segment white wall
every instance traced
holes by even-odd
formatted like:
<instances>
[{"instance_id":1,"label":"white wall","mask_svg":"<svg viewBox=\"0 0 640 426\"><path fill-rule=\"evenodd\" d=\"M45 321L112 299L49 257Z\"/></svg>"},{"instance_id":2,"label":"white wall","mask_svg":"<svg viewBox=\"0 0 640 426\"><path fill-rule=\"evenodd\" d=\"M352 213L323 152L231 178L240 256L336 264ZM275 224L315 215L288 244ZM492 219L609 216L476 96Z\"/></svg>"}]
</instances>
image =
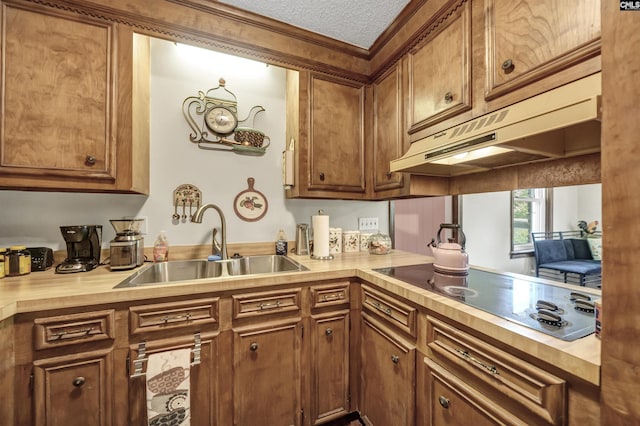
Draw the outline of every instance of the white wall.
<instances>
[{"instance_id":1,"label":"white wall","mask_svg":"<svg viewBox=\"0 0 640 426\"><path fill-rule=\"evenodd\" d=\"M470 264L487 267L503 271L526 274L530 274L533 268L534 262L532 257L510 259L510 191L466 195L462 196L462 209L463 213L462 224L464 232L467 238L467 248ZM600 221L601 215L601 184L575 186L554 188L553 199L553 230L557 231L570 230L578 230L577 224L579 220L591 221L596 220Z\"/></svg>"},{"instance_id":2,"label":"white wall","mask_svg":"<svg viewBox=\"0 0 640 426\"><path fill-rule=\"evenodd\" d=\"M185 56L185 50L193 54L193 49L181 49L173 43L154 39L151 45L151 113L150 192L148 196L115 194L89 194L13 191L0 191L0 247L23 243L29 246L45 245L57 250L65 247L59 229L59 225L98 224L103 226L103 248L115 235L108 219L136 216L148 217L148 234L145 238L145 246L151 246L159 230L166 230L171 245L209 244L212 226L220 226L214 210L207 211L202 224L171 220L173 212L172 198L174 189L181 184L194 184L202 190L204 203L216 203L225 212L229 242L248 242L275 241L278 229L283 228L289 238L293 240L296 222L310 223L310 216L322 208L330 217L331 226L357 230L357 217L379 217L381 232L389 232L388 203L323 200L285 200L281 182L282 152L285 147L285 69L253 63L238 63L236 58L223 55L211 56L212 52L197 50L197 56ZM227 89L236 94L240 118L244 119L253 105L261 105L267 110L256 117L255 126L271 138L271 144L263 157L245 156L229 152L202 150L189 141L190 128L183 117L182 104L186 98L216 87L221 76L225 79ZM258 222L245 222L235 215L232 204L237 194L246 189L249 176L255 178L255 190L260 191L268 201L268 213Z\"/></svg>"}]
</instances>

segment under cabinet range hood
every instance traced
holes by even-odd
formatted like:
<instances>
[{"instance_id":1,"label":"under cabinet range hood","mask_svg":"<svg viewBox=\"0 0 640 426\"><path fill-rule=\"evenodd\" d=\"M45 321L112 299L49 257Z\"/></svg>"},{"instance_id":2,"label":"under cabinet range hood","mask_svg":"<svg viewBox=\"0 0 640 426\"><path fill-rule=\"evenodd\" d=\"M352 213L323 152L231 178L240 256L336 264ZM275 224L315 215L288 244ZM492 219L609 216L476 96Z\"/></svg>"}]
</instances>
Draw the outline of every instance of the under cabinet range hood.
<instances>
[{"instance_id":1,"label":"under cabinet range hood","mask_svg":"<svg viewBox=\"0 0 640 426\"><path fill-rule=\"evenodd\" d=\"M412 143L406 154L398 159L391 161L390 171L447 177L479 172L519 164L582 155L600 151L600 117L601 73L592 75L471 120Z\"/></svg>"}]
</instances>

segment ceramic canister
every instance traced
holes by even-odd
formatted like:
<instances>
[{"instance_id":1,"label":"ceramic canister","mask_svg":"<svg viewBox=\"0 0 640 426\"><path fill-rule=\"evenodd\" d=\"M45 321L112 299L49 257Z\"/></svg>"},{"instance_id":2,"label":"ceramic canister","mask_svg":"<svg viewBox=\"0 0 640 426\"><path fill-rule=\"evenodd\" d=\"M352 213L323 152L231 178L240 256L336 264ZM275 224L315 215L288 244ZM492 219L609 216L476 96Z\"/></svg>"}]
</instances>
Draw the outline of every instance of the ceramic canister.
<instances>
[{"instance_id":1,"label":"ceramic canister","mask_svg":"<svg viewBox=\"0 0 640 426\"><path fill-rule=\"evenodd\" d=\"M347 253L348 252L358 252L360 249L360 235L359 231L343 231L343 252Z\"/></svg>"},{"instance_id":2,"label":"ceramic canister","mask_svg":"<svg viewBox=\"0 0 640 426\"><path fill-rule=\"evenodd\" d=\"M368 251L369 247L369 240L372 234L373 233L360 233L360 251Z\"/></svg>"},{"instance_id":3,"label":"ceramic canister","mask_svg":"<svg viewBox=\"0 0 640 426\"><path fill-rule=\"evenodd\" d=\"M329 250L330 254L335 254L342 253L342 228L329 228Z\"/></svg>"}]
</instances>

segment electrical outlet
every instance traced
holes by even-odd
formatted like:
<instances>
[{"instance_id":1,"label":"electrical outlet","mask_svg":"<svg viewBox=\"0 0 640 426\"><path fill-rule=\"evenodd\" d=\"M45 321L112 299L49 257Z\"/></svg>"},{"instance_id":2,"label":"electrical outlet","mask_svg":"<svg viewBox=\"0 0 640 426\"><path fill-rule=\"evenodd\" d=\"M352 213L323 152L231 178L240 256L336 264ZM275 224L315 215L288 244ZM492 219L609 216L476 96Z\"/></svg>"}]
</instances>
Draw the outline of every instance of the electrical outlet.
<instances>
[{"instance_id":1,"label":"electrical outlet","mask_svg":"<svg viewBox=\"0 0 640 426\"><path fill-rule=\"evenodd\" d=\"M379 228L379 224L377 216L376 218L359 218L359 226L358 226L360 231L374 230L378 230Z\"/></svg>"}]
</instances>

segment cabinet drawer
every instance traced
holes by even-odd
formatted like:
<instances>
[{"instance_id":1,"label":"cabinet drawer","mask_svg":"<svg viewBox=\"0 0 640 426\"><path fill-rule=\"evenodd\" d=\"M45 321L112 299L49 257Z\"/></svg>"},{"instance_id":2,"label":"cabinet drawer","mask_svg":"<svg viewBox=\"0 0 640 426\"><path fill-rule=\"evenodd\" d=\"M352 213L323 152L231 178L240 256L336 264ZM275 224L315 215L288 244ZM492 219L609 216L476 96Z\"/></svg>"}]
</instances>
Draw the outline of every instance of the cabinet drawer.
<instances>
[{"instance_id":1,"label":"cabinet drawer","mask_svg":"<svg viewBox=\"0 0 640 426\"><path fill-rule=\"evenodd\" d=\"M92 342L110 339L114 339L114 322L115 310L105 310L59 316L40 318L34 319L34 348L38 350L82 343Z\"/></svg>"},{"instance_id":2,"label":"cabinet drawer","mask_svg":"<svg viewBox=\"0 0 640 426\"><path fill-rule=\"evenodd\" d=\"M178 302L173 302L129 307L130 319L130 333L135 334L170 329L175 329L197 325L216 324L219 320L219 298L208 298Z\"/></svg>"},{"instance_id":3,"label":"cabinet drawer","mask_svg":"<svg viewBox=\"0 0 640 426\"><path fill-rule=\"evenodd\" d=\"M559 425L564 424L566 408L566 388L565 381L525 361L499 349L444 322L432 317L427 316L427 344L431 351L431 357L445 368L464 379L466 383L503 405L517 408L509 410L530 424L548 424Z\"/></svg>"},{"instance_id":4,"label":"cabinet drawer","mask_svg":"<svg viewBox=\"0 0 640 426\"><path fill-rule=\"evenodd\" d=\"M416 308L410 306L380 292L374 290L366 285L362 285L362 308L414 337L417 337L416 326Z\"/></svg>"},{"instance_id":5,"label":"cabinet drawer","mask_svg":"<svg viewBox=\"0 0 640 426\"><path fill-rule=\"evenodd\" d=\"M310 290L311 292L312 308L319 308L325 306L332 306L346 304L350 302L349 292L350 288L350 283L347 281L343 282L335 283L324 285L312 286Z\"/></svg>"},{"instance_id":6,"label":"cabinet drawer","mask_svg":"<svg viewBox=\"0 0 640 426\"><path fill-rule=\"evenodd\" d=\"M268 314L300 311L301 289L296 288L287 290L245 294L232 296L233 302L233 319L259 316Z\"/></svg>"}]
</instances>

